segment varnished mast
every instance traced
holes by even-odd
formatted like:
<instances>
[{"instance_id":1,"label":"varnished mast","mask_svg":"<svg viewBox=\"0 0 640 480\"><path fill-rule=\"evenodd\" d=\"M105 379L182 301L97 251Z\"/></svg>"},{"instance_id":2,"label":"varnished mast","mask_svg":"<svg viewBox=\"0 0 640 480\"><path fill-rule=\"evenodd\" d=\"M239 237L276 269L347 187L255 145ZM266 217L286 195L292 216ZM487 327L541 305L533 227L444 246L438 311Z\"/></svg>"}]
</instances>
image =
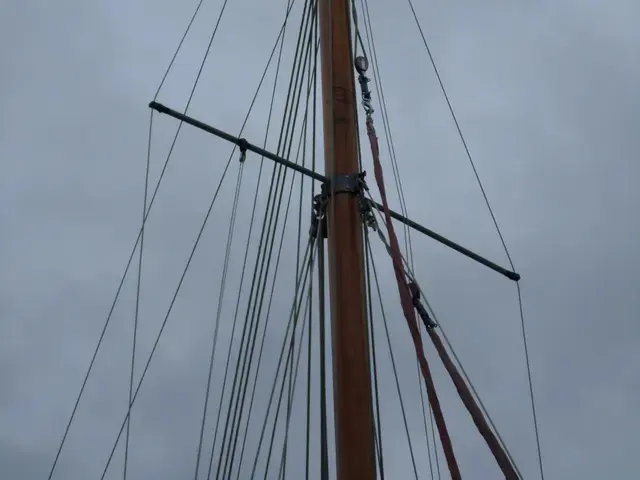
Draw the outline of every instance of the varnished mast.
<instances>
[{"instance_id":1,"label":"varnished mast","mask_svg":"<svg viewBox=\"0 0 640 480\"><path fill-rule=\"evenodd\" d=\"M374 433L365 300L362 225L357 196L349 192L331 195L327 209L328 242L332 325L337 478L341 480L367 480L375 478ZM354 71L350 40L349 0L319 0L320 34L322 62L322 81L326 175L330 178L358 173L357 133Z\"/></svg>"}]
</instances>

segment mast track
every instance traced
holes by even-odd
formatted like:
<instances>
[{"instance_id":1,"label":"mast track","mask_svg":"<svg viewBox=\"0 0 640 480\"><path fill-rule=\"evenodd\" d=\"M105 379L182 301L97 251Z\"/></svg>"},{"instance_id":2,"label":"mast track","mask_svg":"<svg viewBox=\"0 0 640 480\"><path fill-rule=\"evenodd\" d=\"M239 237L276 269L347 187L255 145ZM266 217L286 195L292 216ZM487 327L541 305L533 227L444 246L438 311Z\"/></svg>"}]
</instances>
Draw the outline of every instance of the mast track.
<instances>
[{"instance_id":1,"label":"mast track","mask_svg":"<svg viewBox=\"0 0 640 480\"><path fill-rule=\"evenodd\" d=\"M315 171L290 161L269 151L250 143L246 139L237 137L152 100L149 104L150 108L160 113L165 114L224 140L236 145L243 152L250 151L324 184L331 184L331 179ZM468 249L397 212L390 210L390 216L395 220L418 232L423 234L457 252L494 271L517 283L521 277L518 273L501 266L494 262ZM384 206L370 199L366 199L369 205L380 212L384 212Z\"/></svg>"}]
</instances>

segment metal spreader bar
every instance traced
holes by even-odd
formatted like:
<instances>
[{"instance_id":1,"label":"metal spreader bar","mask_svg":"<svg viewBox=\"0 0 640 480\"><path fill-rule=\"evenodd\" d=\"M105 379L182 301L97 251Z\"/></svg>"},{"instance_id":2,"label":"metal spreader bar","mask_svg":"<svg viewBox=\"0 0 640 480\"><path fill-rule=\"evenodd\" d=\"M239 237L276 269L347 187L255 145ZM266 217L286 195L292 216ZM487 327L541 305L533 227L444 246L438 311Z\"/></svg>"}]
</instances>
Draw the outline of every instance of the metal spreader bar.
<instances>
[{"instance_id":1,"label":"metal spreader bar","mask_svg":"<svg viewBox=\"0 0 640 480\"><path fill-rule=\"evenodd\" d=\"M154 101L149 104L150 108L160 113L166 114L174 118L220 138L236 145L242 151L250 151L325 184L330 182L329 178L321 174L297 164L248 142L246 139L237 137L202 122ZM514 281L519 281L521 277L518 273L507 269L442 236L410 219L390 209L390 216L394 219L465 256ZM371 207L383 212L383 205L370 200Z\"/></svg>"},{"instance_id":2,"label":"metal spreader bar","mask_svg":"<svg viewBox=\"0 0 640 480\"><path fill-rule=\"evenodd\" d=\"M149 104L149 108L168 115L179 120L234 144L238 146L241 151L250 151L312 178L323 183L327 181L327 178L321 174L292 162L250 143L246 139L236 137L223 131L195 119L184 114L171 109L155 101Z\"/></svg>"},{"instance_id":3,"label":"metal spreader bar","mask_svg":"<svg viewBox=\"0 0 640 480\"><path fill-rule=\"evenodd\" d=\"M394 219L419 232L427 236L469 258L495 271L516 282L520 280L521 276L517 273L500 266L493 262L456 243L437 233L398 213L390 209L390 216ZM384 213L384 207L380 204L370 200L371 207Z\"/></svg>"}]
</instances>

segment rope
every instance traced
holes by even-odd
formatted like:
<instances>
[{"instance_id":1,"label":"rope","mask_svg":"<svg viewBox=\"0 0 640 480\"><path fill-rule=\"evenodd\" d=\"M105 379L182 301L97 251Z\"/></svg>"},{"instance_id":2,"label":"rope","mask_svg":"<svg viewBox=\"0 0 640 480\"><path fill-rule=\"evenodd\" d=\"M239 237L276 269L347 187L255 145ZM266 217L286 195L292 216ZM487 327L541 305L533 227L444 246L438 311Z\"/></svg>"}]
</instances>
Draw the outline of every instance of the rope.
<instances>
[{"instance_id":1,"label":"rope","mask_svg":"<svg viewBox=\"0 0 640 480\"><path fill-rule=\"evenodd\" d=\"M387 149L391 163L393 177L400 203L401 212L404 216L408 216L408 210L402 182L400 176L400 168L397 159L388 111L379 64L370 11L367 0L360 0L365 20L365 33L369 50L376 95L380 108ZM413 249L411 235L411 230L407 225L403 225L404 239L404 246L411 264L413 265Z\"/></svg>"},{"instance_id":2,"label":"rope","mask_svg":"<svg viewBox=\"0 0 640 480\"><path fill-rule=\"evenodd\" d=\"M460 375L450 358L439 337L434 329L429 329L428 333L446 368L456 388L460 397L470 414L480 433L485 440L507 480L516 480L519 478L509 458L499 443L474 400L468 387Z\"/></svg>"},{"instance_id":3,"label":"rope","mask_svg":"<svg viewBox=\"0 0 640 480\"><path fill-rule=\"evenodd\" d=\"M488 429L484 424L485 433L479 432L486 438L486 434L488 434L492 440L495 446L497 437L498 450L502 450L505 454L499 453L502 462L504 459L505 455L508 460L508 462L517 473L516 479L522 477L514 461L491 418L478 394L458 357L452 347L443 328L438 322L429 303L417 282L411 269L406 260L407 259L401 258L405 269L404 273L417 291L420 296L424 299L427 306L430 311L434 321L439 326L446 343L458 365L462 373L462 378L457 371L453 374L459 378L457 380L452 378L457 389L458 382L461 382L463 386L458 391L467 388L467 383L473 395L466 389L467 398L469 398L473 405L471 407L476 413L469 411L475 422L479 404L481 415L480 413L478 422L485 422L484 416L492 429ZM378 235L382 241L389 255L392 255L392 251L389 243L382 233L378 229ZM443 350L447 357L446 360L450 363L454 370L456 370L456 368L448 358L448 354ZM462 398L463 402L467 406L464 398ZM474 404L477 400L478 405ZM440 342L439 338L436 342ZM466 395L464 391L462 395ZM495 434L495 438L491 436ZM436 467L437 465L437 457L436 459Z\"/></svg>"},{"instance_id":4,"label":"rope","mask_svg":"<svg viewBox=\"0 0 640 480\"><path fill-rule=\"evenodd\" d=\"M498 440L484 418L483 413L475 402L474 398L471 393L468 386L458 372L455 366L449 357L437 333L431 328L426 328L458 392L460 397L493 454L507 479L517 479L519 478L512 460L508 452ZM388 243L380 231L379 234L389 254L393 257L393 247ZM417 291L422 293L411 273L403 270L403 274L410 278ZM405 260L401 257L401 261L406 264Z\"/></svg>"},{"instance_id":5,"label":"rope","mask_svg":"<svg viewBox=\"0 0 640 480\"><path fill-rule=\"evenodd\" d=\"M368 116L366 121L367 133L369 138L374 164L374 173L383 204L387 230L389 235L392 249L392 259L402 307L414 344L416 352L427 388L427 394L433 409L441 440L451 475L454 480L459 480L461 477L459 469L434 385L430 370L426 359L414 311L404 276L398 242L390 216L382 170L379 158L379 148L372 117Z\"/></svg>"}]
</instances>

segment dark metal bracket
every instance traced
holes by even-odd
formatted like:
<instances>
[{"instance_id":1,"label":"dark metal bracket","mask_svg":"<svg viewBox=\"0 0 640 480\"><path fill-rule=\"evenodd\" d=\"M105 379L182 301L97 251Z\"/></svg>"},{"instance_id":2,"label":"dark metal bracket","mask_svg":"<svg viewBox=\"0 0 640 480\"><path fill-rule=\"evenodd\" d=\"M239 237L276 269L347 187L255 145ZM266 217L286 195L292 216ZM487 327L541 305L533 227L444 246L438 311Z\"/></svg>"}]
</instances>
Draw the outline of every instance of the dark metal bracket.
<instances>
[{"instance_id":1,"label":"dark metal bracket","mask_svg":"<svg viewBox=\"0 0 640 480\"><path fill-rule=\"evenodd\" d=\"M171 109L155 101L149 104L150 108L160 113L166 114L174 118L236 145L243 152L250 151L318 181L323 183L323 192L327 190L334 193L355 193L353 189L366 188L363 178L365 172L352 175L340 175L330 178L281 157L264 149L250 143L246 139L236 137L184 114ZM520 275L497 264L446 238L390 209L390 217L452 249L516 282L520 280ZM377 202L365 200L375 209L384 212L384 207Z\"/></svg>"},{"instance_id":2,"label":"dark metal bracket","mask_svg":"<svg viewBox=\"0 0 640 480\"><path fill-rule=\"evenodd\" d=\"M412 298L413 306L417 311L427 331L432 330L438 326L431 318L426 309L420 300L420 291L418 285L413 281L408 284L409 291Z\"/></svg>"},{"instance_id":3,"label":"dark metal bracket","mask_svg":"<svg viewBox=\"0 0 640 480\"><path fill-rule=\"evenodd\" d=\"M364 180L366 173L365 171L354 174L341 174L335 175L322 184L322 194L328 197L335 195L344 193L359 194L368 189Z\"/></svg>"}]
</instances>

